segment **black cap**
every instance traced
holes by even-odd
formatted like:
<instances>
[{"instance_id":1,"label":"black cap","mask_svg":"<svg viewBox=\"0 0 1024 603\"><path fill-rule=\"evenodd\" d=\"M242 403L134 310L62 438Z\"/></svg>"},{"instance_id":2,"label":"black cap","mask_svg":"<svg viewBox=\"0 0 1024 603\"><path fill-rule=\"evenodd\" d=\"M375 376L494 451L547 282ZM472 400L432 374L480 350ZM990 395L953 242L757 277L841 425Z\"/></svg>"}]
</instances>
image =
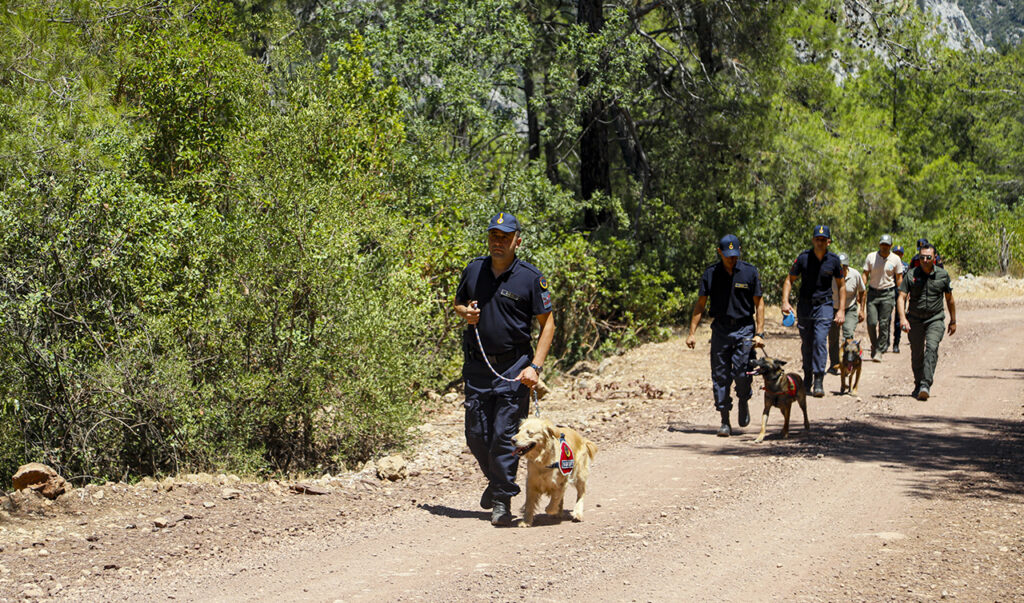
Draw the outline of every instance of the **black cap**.
<instances>
[{"instance_id":1,"label":"black cap","mask_svg":"<svg viewBox=\"0 0 1024 603\"><path fill-rule=\"evenodd\" d=\"M818 225L815 226L812 234L812 238L823 237L831 239L830 229L828 225Z\"/></svg>"},{"instance_id":2,"label":"black cap","mask_svg":"<svg viewBox=\"0 0 1024 603\"><path fill-rule=\"evenodd\" d=\"M735 235L729 234L721 238L718 244L718 248L721 250L724 257L734 257L740 255L740 244L738 239Z\"/></svg>"},{"instance_id":3,"label":"black cap","mask_svg":"<svg viewBox=\"0 0 1024 603\"><path fill-rule=\"evenodd\" d=\"M502 212L492 217L487 230L494 230L496 229L505 232L515 232L519 230L519 226L516 217L509 213Z\"/></svg>"}]
</instances>

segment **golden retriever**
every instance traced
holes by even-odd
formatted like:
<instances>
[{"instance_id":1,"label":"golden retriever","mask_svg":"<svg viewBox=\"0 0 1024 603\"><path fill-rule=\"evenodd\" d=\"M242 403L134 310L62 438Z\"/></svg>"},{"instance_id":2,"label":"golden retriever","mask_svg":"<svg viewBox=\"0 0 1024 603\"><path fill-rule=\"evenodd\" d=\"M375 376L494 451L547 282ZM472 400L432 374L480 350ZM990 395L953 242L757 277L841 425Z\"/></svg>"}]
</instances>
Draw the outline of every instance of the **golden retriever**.
<instances>
[{"instance_id":1,"label":"golden retriever","mask_svg":"<svg viewBox=\"0 0 1024 603\"><path fill-rule=\"evenodd\" d=\"M576 502L570 515L573 521L582 521L587 480L591 462L597 452L597 446L574 430L566 427L557 426L549 420L537 417L529 417L521 422L519 430L513 440L517 454L527 460L526 498L520 527L531 527L541 495L547 495L550 499L544 513L560 520L562 516L564 494L568 484L572 484L576 491Z\"/></svg>"}]
</instances>

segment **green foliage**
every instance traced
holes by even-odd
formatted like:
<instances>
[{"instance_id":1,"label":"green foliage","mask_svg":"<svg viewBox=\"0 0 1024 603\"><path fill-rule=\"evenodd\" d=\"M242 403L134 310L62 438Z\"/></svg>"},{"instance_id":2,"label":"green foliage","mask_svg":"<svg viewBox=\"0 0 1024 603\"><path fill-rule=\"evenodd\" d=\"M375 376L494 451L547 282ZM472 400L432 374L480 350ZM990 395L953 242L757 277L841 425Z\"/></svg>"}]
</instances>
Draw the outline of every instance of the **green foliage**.
<instances>
[{"instance_id":1,"label":"green foliage","mask_svg":"<svg viewBox=\"0 0 1024 603\"><path fill-rule=\"evenodd\" d=\"M221 467L257 473L284 472L358 462L405 444L425 390L458 380L460 322L450 306L462 266L485 249L484 220L496 211L513 211L524 223L522 256L547 273L556 302L553 364L560 367L653 337L688 316L700 272L715 259L714 241L727 231L740 235L746 258L760 268L768 301L777 301L781 280L816 222L832 225L836 249L860 258L887 231L906 246L926 235L955 269L972 272L1018 269L1024 241L1024 115L1021 49L976 54L945 51L913 2L802 0L798 2L675 0L654 3L485 0L322 2L301 0L110 2L9 2L0 18L0 463L0 473L30 459L52 462L67 475L100 478ZM604 163L608 181L584 186L584 155ZM580 23L580 6L601 10L600 19Z\"/></svg>"}]
</instances>

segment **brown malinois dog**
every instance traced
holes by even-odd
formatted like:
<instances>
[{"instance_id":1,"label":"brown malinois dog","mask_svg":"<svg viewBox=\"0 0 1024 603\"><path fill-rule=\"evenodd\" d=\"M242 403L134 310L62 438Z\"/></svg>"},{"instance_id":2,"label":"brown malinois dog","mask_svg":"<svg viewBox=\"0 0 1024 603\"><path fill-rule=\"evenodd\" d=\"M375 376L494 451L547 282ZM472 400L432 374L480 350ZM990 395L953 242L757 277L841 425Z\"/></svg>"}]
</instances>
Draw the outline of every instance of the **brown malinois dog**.
<instances>
[{"instance_id":1,"label":"brown malinois dog","mask_svg":"<svg viewBox=\"0 0 1024 603\"><path fill-rule=\"evenodd\" d=\"M779 407L784 417L784 424L781 434L781 438L788 438L791 406L794 401L798 402L803 414L805 431L809 429L809 424L806 406L806 389L802 377L794 373L786 373L783 367L787 361L766 357L751 360L748 369L748 375L761 375L764 380L764 398L765 404L762 419L761 430L754 443L761 443L765 437L767 420L772 406Z\"/></svg>"},{"instance_id":2,"label":"brown malinois dog","mask_svg":"<svg viewBox=\"0 0 1024 603\"><path fill-rule=\"evenodd\" d=\"M841 350L841 360L840 364L841 380L840 394L848 391L854 395L857 395L862 366L862 350L859 340L853 340L852 338L845 340Z\"/></svg>"}]
</instances>

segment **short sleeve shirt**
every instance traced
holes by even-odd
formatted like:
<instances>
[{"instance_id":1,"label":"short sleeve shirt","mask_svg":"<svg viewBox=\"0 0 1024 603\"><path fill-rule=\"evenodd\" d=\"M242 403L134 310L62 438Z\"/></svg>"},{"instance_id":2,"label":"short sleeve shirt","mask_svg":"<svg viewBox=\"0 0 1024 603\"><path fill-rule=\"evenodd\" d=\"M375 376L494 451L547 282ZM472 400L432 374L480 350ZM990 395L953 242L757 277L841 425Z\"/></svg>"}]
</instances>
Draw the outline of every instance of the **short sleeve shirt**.
<instances>
[{"instance_id":1,"label":"short sleeve shirt","mask_svg":"<svg viewBox=\"0 0 1024 603\"><path fill-rule=\"evenodd\" d=\"M865 290L865 286L861 274L855 269L849 266L845 280L847 310L851 308L857 301L857 297L860 292ZM833 278L832 292L833 296L833 307L838 310L839 302L839 294L838 285Z\"/></svg>"},{"instance_id":2,"label":"short sleeve shirt","mask_svg":"<svg viewBox=\"0 0 1024 603\"><path fill-rule=\"evenodd\" d=\"M832 303L832 283L836 278L841 278L841 262L838 256L828 251L820 261L811 249L807 249L798 255L789 272L790 276L799 276L801 280L799 294L800 301L814 305L820 305L826 303Z\"/></svg>"},{"instance_id":3,"label":"short sleeve shirt","mask_svg":"<svg viewBox=\"0 0 1024 603\"><path fill-rule=\"evenodd\" d=\"M514 260L511 266L498 276L493 275L490 256L476 258L463 270L455 297L457 303L464 304L476 300L481 313L477 327L486 353L495 355L509 352L529 346L531 339L531 329L534 316L552 312L552 302L547 280L536 267L518 258ZM464 333L465 341L475 349L478 345L470 327Z\"/></svg>"},{"instance_id":4,"label":"short sleeve shirt","mask_svg":"<svg viewBox=\"0 0 1024 603\"><path fill-rule=\"evenodd\" d=\"M892 253L883 258L877 251L868 254L865 261L863 269L869 278L869 286L873 288L882 290L894 288L895 284L895 276L904 272L902 260L896 254Z\"/></svg>"},{"instance_id":5,"label":"short sleeve shirt","mask_svg":"<svg viewBox=\"0 0 1024 603\"><path fill-rule=\"evenodd\" d=\"M943 302L946 293L952 293L951 281L948 272L943 268L936 266L929 275L919 266L910 269L900 286L900 291L908 293L909 299L907 314L912 317L923 319L931 318L937 315L944 315Z\"/></svg>"},{"instance_id":6,"label":"short sleeve shirt","mask_svg":"<svg viewBox=\"0 0 1024 603\"><path fill-rule=\"evenodd\" d=\"M734 321L752 319L755 311L754 298L763 296L758 270L752 264L739 260L731 276L721 261L707 268L699 282L699 296L706 296L710 297L709 315L713 318L724 318Z\"/></svg>"}]
</instances>

